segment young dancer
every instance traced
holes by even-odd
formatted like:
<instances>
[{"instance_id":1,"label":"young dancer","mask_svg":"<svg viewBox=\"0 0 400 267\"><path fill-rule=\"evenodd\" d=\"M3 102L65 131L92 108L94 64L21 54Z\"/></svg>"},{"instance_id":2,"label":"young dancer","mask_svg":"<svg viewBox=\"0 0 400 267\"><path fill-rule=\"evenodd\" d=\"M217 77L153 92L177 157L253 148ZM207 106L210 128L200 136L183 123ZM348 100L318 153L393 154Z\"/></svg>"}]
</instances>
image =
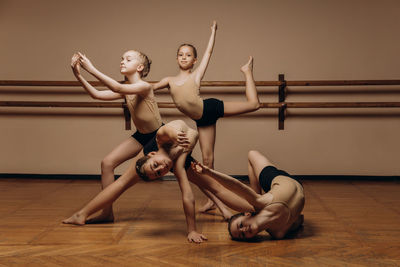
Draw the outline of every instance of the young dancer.
<instances>
[{"instance_id":1,"label":"young dancer","mask_svg":"<svg viewBox=\"0 0 400 267\"><path fill-rule=\"evenodd\" d=\"M288 232L296 230L302 225L304 218L301 214L305 201L303 189L301 184L298 180L282 170L278 170L267 158L257 151L250 151L248 155L248 160L250 187L244 184L232 177L209 168L199 163L192 162L192 172L187 174L191 180L196 180L204 186L208 185L209 190L212 192L226 204L234 209L247 212L234 215L230 220L228 226L228 230L232 238L236 240L244 240L249 239L257 235L261 231L265 230L274 238L279 239L284 238ZM242 198L238 198L227 195L226 189L231 192ZM218 181L218 185L209 180L210 177ZM261 195L261 188L267 193ZM225 187L225 189L221 189L221 185Z\"/></svg>"},{"instance_id":2,"label":"young dancer","mask_svg":"<svg viewBox=\"0 0 400 267\"><path fill-rule=\"evenodd\" d=\"M188 234L187 237L190 242L200 243L207 239L207 238L196 230L195 213L195 203L193 193L187 179L185 168L185 161L187 167L190 160L186 160L191 151L197 142L198 132L190 128L182 120L178 120L167 123L159 129L155 137L144 147L144 151L148 156L148 165L150 174L148 176L150 180L154 180L163 176L173 167L173 171L178 180L179 185L182 193L182 198L187 225ZM77 212L70 217L64 220L63 223L70 224L82 225L86 223L89 216L102 209L109 206L125 191L130 187L137 183L140 178L137 172L137 168L131 165L124 174L94 197L90 202Z\"/></svg>"},{"instance_id":3,"label":"young dancer","mask_svg":"<svg viewBox=\"0 0 400 267\"><path fill-rule=\"evenodd\" d=\"M250 187L242 183L234 178L206 167L189 156L186 161L186 177L200 188L205 188L229 207L237 211L243 212L233 216L230 220L228 226L228 230L232 238L236 240L247 240L255 236L260 232L265 230L273 237L277 239L284 238L287 233L296 230L302 225L304 218L301 212L304 206L304 194L302 186L298 180L287 173L277 169L269 162L267 158L257 151L250 151L248 155L248 167L249 171ZM151 167L154 162L164 162L168 157L163 153L156 152L150 157L145 157L143 163L141 159L136 162L136 170L137 174L146 180L153 180L159 177L156 172ZM157 161L153 161L153 157L157 154ZM261 195L261 188L267 193ZM189 161L192 167L188 168Z\"/></svg>"},{"instance_id":4,"label":"young dancer","mask_svg":"<svg viewBox=\"0 0 400 267\"><path fill-rule=\"evenodd\" d=\"M177 76L163 78L162 80L154 85L154 90L165 88L169 88L172 97L175 104L180 111L195 121L198 128L200 145L202 153L203 163L210 168L214 168L214 150L216 134L216 122L219 118L241 114L257 110L260 106L259 100L252 73L253 59L251 56L249 60L241 69L245 77L246 83L246 95L247 101L237 102L224 102L218 99L212 98L203 100L200 96L200 84L208 65L213 50L217 28L217 24L214 20L211 30L211 35L204 55L198 67L193 69L197 61L197 52L194 46L190 44L183 44L178 48L177 55L177 60L180 71ZM213 202L208 201L206 205L199 210L204 212L214 208ZM232 215L225 209L220 209L226 219Z\"/></svg>"},{"instance_id":5,"label":"young dancer","mask_svg":"<svg viewBox=\"0 0 400 267\"><path fill-rule=\"evenodd\" d=\"M101 176L102 188L104 189L114 181L114 169L125 161L134 157L142 150L143 146L153 138L162 124L161 118L151 85L142 79L149 73L151 62L145 54L134 50L129 50L123 54L120 66L120 71L125 77L127 82L122 84L107 76L102 73L95 68L88 58L80 53L74 54L71 64L74 75L84 88L94 99L107 100L125 99L137 130L131 137L124 141L111 151L101 162ZM87 82L80 72L81 67L100 81L111 90L98 90ZM103 208L102 213L97 217L92 219L92 222L108 222L114 220L112 205Z\"/></svg>"}]
</instances>

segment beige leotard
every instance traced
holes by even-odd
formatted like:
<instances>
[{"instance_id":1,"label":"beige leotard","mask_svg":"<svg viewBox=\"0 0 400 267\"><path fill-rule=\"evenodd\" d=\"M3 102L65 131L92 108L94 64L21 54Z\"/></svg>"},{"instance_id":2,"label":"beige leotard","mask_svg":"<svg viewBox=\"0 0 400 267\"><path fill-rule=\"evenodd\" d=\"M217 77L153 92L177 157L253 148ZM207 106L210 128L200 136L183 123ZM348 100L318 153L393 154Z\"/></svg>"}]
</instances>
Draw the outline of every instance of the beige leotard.
<instances>
[{"instance_id":1,"label":"beige leotard","mask_svg":"<svg viewBox=\"0 0 400 267\"><path fill-rule=\"evenodd\" d=\"M280 175L274 178L271 183L271 190L267 193L271 193L273 196L273 201L266 206L268 206L276 203L280 203L287 207L289 211L289 217L287 221L290 224L294 222L301 213L303 209L305 201L304 195L303 188L300 183L293 179L292 178Z\"/></svg>"},{"instance_id":2,"label":"beige leotard","mask_svg":"<svg viewBox=\"0 0 400 267\"><path fill-rule=\"evenodd\" d=\"M153 96L148 96L144 97L140 95L124 95L133 121L136 127L139 132L144 134L148 133L153 132L159 128L162 124L161 118L157 104Z\"/></svg>"},{"instance_id":3,"label":"beige leotard","mask_svg":"<svg viewBox=\"0 0 400 267\"><path fill-rule=\"evenodd\" d=\"M171 96L177 108L183 113L194 120L197 120L201 118L203 114L203 100L200 96L200 86L195 83L195 77L192 73L182 85L178 85L173 82L169 82Z\"/></svg>"}]
</instances>

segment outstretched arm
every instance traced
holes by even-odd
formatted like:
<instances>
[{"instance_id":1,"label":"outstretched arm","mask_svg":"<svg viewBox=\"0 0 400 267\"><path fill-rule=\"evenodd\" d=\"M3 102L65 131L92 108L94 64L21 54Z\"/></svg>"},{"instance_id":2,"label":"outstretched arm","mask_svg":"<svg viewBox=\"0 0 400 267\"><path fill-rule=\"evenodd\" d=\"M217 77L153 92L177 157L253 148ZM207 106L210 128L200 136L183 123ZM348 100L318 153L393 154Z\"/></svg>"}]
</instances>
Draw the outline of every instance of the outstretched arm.
<instances>
[{"instance_id":1,"label":"outstretched arm","mask_svg":"<svg viewBox=\"0 0 400 267\"><path fill-rule=\"evenodd\" d=\"M76 78L82 85L85 90L90 94L92 98L102 100L114 100L124 98L121 94L113 92L110 90L99 90L94 87L81 75L80 70L79 54L74 54L71 61L71 67L74 74Z\"/></svg>"},{"instance_id":2,"label":"outstretched arm","mask_svg":"<svg viewBox=\"0 0 400 267\"><path fill-rule=\"evenodd\" d=\"M144 94L150 91L152 87L149 83L142 81L138 82L134 84L122 84L104 74L95 68L89 59L83 54L79 53L80 58L79 59L82 66L87 71L94 76L111 90L111 91L122 94Z\"/></svg>"},{"instance_id":3,"label":"outstretched arm","mask_svg":"<svg viewBox=\"0 0 400 267\"><path fill-rule=\"evenodd\" d=\"M202 59L200 64L196 70L195 71L195 80L199 85L204 75L208 65L211 55L212 54L215 41L216 32L217 28L217 24L216 21L213 21L213 25L211 27L211 35L209 40L208 45Z\"/></svg>"},{"instance_id":4,"label":"outstretched arm","mask_svg":"<svg viewBox=\"0 0 400 267\"><path fill-rule=\"evenodd\" d=\"M192 190L189 183L184 165L188 153L184 153L175 161L174 168L174 173L178 180L179 185L181 190L184 212L186 217L187 229L188 234L187 237L189 242L200 243L207 239L205 236L197 232L196 226L195 213L195 202Z\"/></svg>"},{"instance_id":5,"label":"outstretched arm","mask_svg":"<svg viewBox=\"0 0 400 267\"><path fill-rule=\"evenodd\" d=\"M152 84L153 88L153 91L160 90L160 89L169 88L169 77L164 77L166 78L161 79L159 82L155 83Z\"/></svg>"},{"instance_id":6,"label":"outstretched arm","mask_svg":"<svg viewBox=\"0 0 400 267\"><path fill-rule=\"evenodd\" d=\"M206 174L218 181L218 182L231 191L242 197L248 201L256 210L262 209L265 205L259 201L261 195L256 193L253 189L234 178L230 176L209 168L198 162L194 166L196 172Z\"/></svg>"}]
</instances>

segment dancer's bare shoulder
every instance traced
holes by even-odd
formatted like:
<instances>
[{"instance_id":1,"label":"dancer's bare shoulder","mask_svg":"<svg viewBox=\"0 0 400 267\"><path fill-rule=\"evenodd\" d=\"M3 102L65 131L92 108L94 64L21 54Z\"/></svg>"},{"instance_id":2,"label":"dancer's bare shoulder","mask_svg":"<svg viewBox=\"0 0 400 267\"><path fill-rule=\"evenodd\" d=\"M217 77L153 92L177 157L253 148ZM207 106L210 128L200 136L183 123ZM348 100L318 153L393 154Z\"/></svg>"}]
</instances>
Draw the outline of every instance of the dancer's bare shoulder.
<instances>
[{"instance_id":1,"label":"dancer's bare shoulder","mask_svg":"<svg viewBox=\"0 0 400 267\"><path fill-rule=\"evenodd\" d=\"M273 202L273 195L270 193L266 193L262 195L260 195L257 199L257 203L259 204L255 208L259 210L263 209L267 206Z\"/></svg>"},{"instance_id":2,"label":"dancer's bare shoulder","mask_svg":"<svg viewBox=\"0 0 400 267\"><path fill-rule=\"evenodd\" d=\"M186 133L188 131L189 127L183 120L174 120L172 121L167 123L165 126L170 127L173 129L178 132L184 132Z\"/></svg>"}]
</instances>

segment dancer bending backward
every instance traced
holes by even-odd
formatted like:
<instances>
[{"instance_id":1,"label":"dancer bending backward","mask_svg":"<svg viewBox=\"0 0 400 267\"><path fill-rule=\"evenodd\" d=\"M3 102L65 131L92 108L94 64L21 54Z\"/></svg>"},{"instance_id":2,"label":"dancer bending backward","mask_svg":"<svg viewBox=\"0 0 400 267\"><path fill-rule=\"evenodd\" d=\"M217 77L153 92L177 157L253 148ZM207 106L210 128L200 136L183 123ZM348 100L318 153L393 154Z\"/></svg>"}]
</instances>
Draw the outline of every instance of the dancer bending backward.
<instances>
[{"instance_id":1,"label":"dancer bending backward","mask_svg":"<svg viewBox=\"0 0 400 267\"><path fill-rule=\"evenodd\" d=\"M244 206L249 212L237 214L232 216L228 224L228 230L232 238L236 240L244 240L249 239L257 235L261 231L265 230L274 238L279 239L284 238L287 233L296 230L302 225L304 218L301 214L305 201L303 187L299 181L284 171L277 169L267 158L257 151L250 151L248 155L248 160L250 187L246 185L234 178L209 168L199 163L192 163L192 172L187 174L194 180L198 180L226 204L236 210L243 211ZM234 193L242 198L233 198L228 195L227 190ZM220 184L209 180L210 176ZM262 194L261 188L267 193Z\"/></svg>"},{"instance_id":2,"label":"dancer bending backward","mask_svg":"<svg viewBox=\"0 0 400 267\"><path fill-rule=\"evenodd\" d=\"M246 82L246 95L247 101L239 102L224 102L218 99L212 98L203 100L200 96L200 84L208 65L213 50L217 27L215 20L211 28L211 34L206 51L198 67L194 71L193 68L197 60L197 52L195 46L188 44L183 44L178 48L177 55L177 60L180 70L177 76L164 78L154 86L154 90L168 87L175 104L180 111L194 120L198 128L200 145L202 153L203 163L210 168L214 168L214 150L216 134L216 122L219 118L241 114L257 110L260 106L259 100L252 73L253 59L251 56L249 60L241 69L244 74ZM213 203L209 201L200 211L204 212L213 208ZM216 203L227 220L232 215L225 209L223 209Z\"/></svg>"},{"instance_id":3,"label":"dancer bending backward","mask_svg":"<svg viewBox=\"0 0 400 267\"><path fill-rule=\"evenodd\" d=\"M146 159L147 163L144 167L147 171L147 176L148 180L153 180L164 176L173 166L173 171L178 181L182 194L183 205L186 218L188 234L187 237L190 242L200 243L207 239L205 236L197 232L195 218L195 204L194 197L185 172L185 163L187 168L190 167L190 156L188 156L197 142L198 132L190 128L182 120L176 120L168 123L160 128L154 138L144 147L144 153L147 154ZM67 219L62 223L81 225L85 224L89 216L100 210L110 206L120 195L130 187L137 183L140 178L135 166L136 162L134 162L121 177L104 189L80 210Z\"/></svg>"},{"instance_id":4,"label":"dancer bending backward","mask_svg":"<svg viewBox=\"0 0 400 267\"><path fill-rule=\"evenodd\" d=\"M112 150L101 162L101 180L103 189L110 185L114 180L114 169L125 161L134 157L142 150L143 146L151 140L156 134L162 123L157 104L155 100L152 85L141 79L147 76L150 70L150 66L151 62L145 54L134 50L129 50L123 54L120 66L120 71L125 77L127 82L122 84L107 76L102 73L95 68L88 58L80 53L75 54L72 59L71 65L75 76L85 89L94 99L107 100L125 99L137 130L131 137L124 141ZM88 72L100 81L111 90L98 90L87 82L80 72L81 66ZM103 209L101 214L97 217L92 219L92 222L108 222L114 220L112 205L111 204Z\"/></svg>"}]
</instances>

